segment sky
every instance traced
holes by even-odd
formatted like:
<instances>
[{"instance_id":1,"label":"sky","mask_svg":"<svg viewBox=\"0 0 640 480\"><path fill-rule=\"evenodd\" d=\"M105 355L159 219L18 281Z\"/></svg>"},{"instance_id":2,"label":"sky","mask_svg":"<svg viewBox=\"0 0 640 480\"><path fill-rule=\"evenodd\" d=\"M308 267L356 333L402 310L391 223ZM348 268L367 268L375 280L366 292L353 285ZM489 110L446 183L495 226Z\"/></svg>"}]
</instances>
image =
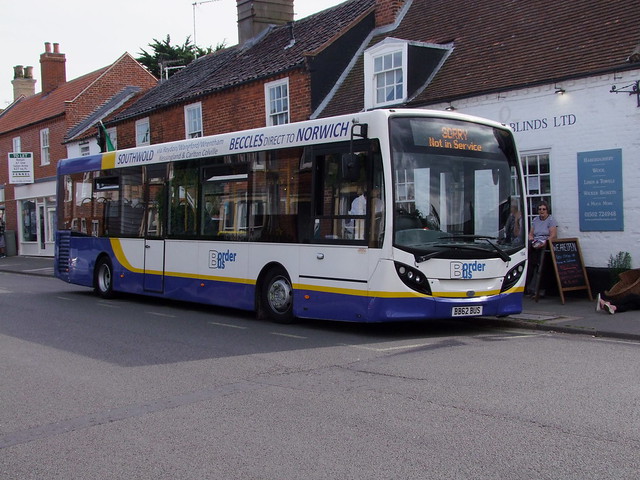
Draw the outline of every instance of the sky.
<instances>
[{"instance_id":1,"label":"sky","mask_svg":"<svg viewBox=\"0 0 640 480\"><path fill-rule=\"evenodd\" d=\"M39 57L45 50L45 42L58 43L60 50L66 57L66 77L68 81L111 64L128 51L134 58L139 57L142 49L152 52L148 46L154 39L163 40L170 34L172 45L182 45L189 35L192 42L202 47L214 47L224 41L228 47L237 44L237 19L236 0L99 0L0 0L0 45L3 51L0 55L0 109L5 108L13 101L13 67L17 65L33 66L33 76L37 81L35 85L36 93L41 92L41 83ZM343 2L345 0L294 0L294 19L298 20L312 14Z\"/></svg>"}]
</instances>

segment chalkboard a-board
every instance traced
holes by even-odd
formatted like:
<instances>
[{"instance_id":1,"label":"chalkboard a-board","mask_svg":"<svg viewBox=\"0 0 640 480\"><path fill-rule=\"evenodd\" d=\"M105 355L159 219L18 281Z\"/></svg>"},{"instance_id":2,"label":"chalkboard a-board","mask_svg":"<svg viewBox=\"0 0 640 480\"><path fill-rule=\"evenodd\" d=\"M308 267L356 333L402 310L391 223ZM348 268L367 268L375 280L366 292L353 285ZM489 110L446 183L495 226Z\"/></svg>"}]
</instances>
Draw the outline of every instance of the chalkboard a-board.
<instances>
[{"instance_id":1,"label":"chalkboard a-board","mask_svg":"<svg viewBox=\"0 0 640 480\"><path fill-rule=\"evenodd\" d=\"M588 290L589 300L593 299L580 248L578 238L565 238L551 241L551 254L562 303L565 304L564 291L584 290Z\"/></svg>"}]
</instances>

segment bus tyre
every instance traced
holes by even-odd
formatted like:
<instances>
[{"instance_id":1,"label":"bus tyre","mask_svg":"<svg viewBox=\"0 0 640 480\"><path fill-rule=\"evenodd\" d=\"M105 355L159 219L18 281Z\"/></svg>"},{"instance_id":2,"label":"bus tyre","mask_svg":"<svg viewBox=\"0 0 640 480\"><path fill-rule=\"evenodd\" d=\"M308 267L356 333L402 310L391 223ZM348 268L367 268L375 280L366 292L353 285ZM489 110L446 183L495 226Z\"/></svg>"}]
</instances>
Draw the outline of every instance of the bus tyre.
<instances>
[{"instance_id":1,"label":"bus tyre","mask_svg":"<svg viewBox=\"0 0 640 480\"><path fill-rule=\"evenodd\" d=\"M291 282L286 272L283 268L272 268L266 275L262 283L261 292L261 305L262 313L268 318L278 323L292 323L294 319L293 314L293 291Z\"/></svg>"},{"instance_id":2,"label":"bus tyre","mask_svg":"<svg viewBox=\"0 0 640 480\"><path fill-rule=\"evenodd\" d=\"M111 261L108 257L103 257L97 261L94 277L94 291L101 297L107 299L113 298L114 294L113 289L113 269Z\"/></svg>"}]
</instances>

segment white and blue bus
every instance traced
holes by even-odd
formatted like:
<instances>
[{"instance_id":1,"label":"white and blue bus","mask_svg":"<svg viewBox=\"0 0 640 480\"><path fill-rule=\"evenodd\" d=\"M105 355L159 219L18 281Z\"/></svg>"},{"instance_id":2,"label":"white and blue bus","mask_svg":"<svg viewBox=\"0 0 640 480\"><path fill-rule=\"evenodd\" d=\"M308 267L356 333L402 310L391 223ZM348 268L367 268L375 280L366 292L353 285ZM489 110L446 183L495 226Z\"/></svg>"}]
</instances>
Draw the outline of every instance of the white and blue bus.
<instances>
[{"instance_id":1,"label":"white and blue bus","mask_svg":"<svg viewBox=\"0 0 640 480\"><path fill-rule=\"evenodd\" d=\"M281 323L300 318L363 322L410 321L475 316L501 316L521 312L526 268L526 228L514 235L507 226L511 210L526 219L522 173L512 132L500 123L453 113L415 109L381 110L133 148L61 161L58 166L58 230L56 236L55 276L67 282L91 287L104 298L123 292L250 310Z\"/></svg>"}]
</instances>

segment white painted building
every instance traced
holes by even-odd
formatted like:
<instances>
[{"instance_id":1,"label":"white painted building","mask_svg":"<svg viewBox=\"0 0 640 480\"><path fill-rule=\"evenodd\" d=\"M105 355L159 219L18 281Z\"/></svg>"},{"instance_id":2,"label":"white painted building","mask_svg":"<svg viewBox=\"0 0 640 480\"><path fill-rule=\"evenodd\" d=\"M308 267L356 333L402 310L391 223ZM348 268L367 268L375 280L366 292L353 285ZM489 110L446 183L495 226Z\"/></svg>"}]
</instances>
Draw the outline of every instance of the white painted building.
<instances>
[{"instance_id":1,"label":"white painted building","mask_svg":"<svg viewBox=\"0 0 640 480\"><path fill-rule=\"evenodd\" d=\"M452 106L460 112L490 118L509 125L514 129L525 171L530 204L535 205L538 197L549 198L553 215L559 223L558 235L562 238L575 237L579 239L585 263L588 267L607 267L610 256L622 251L631 253L634 268L640 266L640 146L640 108L637 94L628 92L640 77L640 69L550 84L453 102ZM598 166L592 168L583 161L579 164L578 157L579 153L608 151L620 149L620 164L612 166L613 171L600 172ZM542 167L539 172L527 171L526 166L538 163ZM601 189L604 195L588 195L593 189L593 179L596 183L597 194ZM591 168L591 175L579 175L579 168ZM615 177L617 167L621 169L621 186ZM613 86L627 91L618 93L610 92ZM445 109L450 104L441 104L433 107ZM602 221L591 224L594 217ZM548 173L544 167L548 159ZM616 164L619 160L613 157L612 162Z\"/></svg>"}]
</instances>

